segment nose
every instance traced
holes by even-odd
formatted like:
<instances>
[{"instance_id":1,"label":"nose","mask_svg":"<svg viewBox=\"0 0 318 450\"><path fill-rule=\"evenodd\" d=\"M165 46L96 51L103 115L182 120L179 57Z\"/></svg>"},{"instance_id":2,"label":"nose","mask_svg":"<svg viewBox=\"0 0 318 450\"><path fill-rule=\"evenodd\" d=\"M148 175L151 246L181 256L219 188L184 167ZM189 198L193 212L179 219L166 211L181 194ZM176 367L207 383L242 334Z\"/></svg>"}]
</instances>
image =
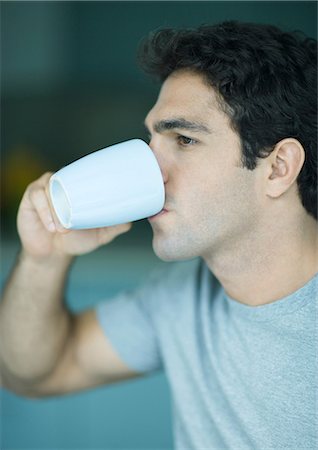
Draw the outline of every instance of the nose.
<instances>
[{"instance_id":1,"label":"nose","mask_svg":"<svg viewBox=\"0 0 318 450\"><path fill-rule=\"evenodd\" d=\"M162 154L162 151L159 150L160 146L161 145L157 142L155 145L152 139L151 142L148 144L153 153L156 158L161 171L164 183L165 185L168 181L168 178L167 163L164 158Z\"/></svg>"}]
</instances>

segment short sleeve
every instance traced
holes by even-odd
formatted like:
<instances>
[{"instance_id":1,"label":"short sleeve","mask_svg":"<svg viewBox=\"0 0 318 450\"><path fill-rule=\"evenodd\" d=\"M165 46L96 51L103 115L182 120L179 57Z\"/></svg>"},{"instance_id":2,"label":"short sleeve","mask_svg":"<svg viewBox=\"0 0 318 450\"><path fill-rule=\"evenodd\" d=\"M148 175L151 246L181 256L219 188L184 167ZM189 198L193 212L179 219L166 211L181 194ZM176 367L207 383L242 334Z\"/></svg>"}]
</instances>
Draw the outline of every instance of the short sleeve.
<instances>
[{"instance_id":1,"label":"short sleeve","mask_svg":"<svg viewBox=\"0 0 318 450\"><path fill-rule=\"evenodd\" d=\"M162 369L162 363L155 326L152 317L153 311L150 311L151 299L154 296L155 282L151 277L149 281L145 286L133 291L129 291L118 294L115 298L99 303L96 308L96 316L105 334L110 341L114 349L122 360L133 370L137 372L150 372Z\"/></svg>"},{"instance_id":2,"label":"short sleeve","mask_svg":"<svg viewBox=\"0 0 318 450\"><path fill-rule=\"evenodd\" d=\"M166 369L167 353L172 357L174 347L173 341L178 340L176 332L176 324L179 320L182 312L183 316L187 310L194 312L192 304L196 296L198 267L200 267L200 259L168 263L154 270L144 285L132 291L120 293L112 299L99 303L96 308L96 316L104 332L121 359L133 370L137 372L151 372Z\"/></svg>"}]
</instances>

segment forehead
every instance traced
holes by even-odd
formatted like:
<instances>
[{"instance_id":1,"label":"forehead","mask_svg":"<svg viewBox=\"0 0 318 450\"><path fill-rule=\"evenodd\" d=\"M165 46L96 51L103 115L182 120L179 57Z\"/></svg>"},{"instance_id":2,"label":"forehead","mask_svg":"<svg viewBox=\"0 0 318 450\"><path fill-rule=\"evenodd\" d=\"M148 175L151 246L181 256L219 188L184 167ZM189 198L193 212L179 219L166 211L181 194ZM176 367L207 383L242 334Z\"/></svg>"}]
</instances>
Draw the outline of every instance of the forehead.
<instances>
[{"instance_id":1,"label":"forehead","mask_svg":"<svg viewBox=\"0 0 318 450\"><path fill-rule=\"evenodd\" d=\"M161 120L171 117L185 117L190 120L192 119L199 120L206 122L214 121L218 118L225 118L225 114L220 110L217 96L213 88L209 86L202 75L187 71L178 71L171 74L163 84L156 103L147 115L146 122Z\"/></svg>"}]
</instances>

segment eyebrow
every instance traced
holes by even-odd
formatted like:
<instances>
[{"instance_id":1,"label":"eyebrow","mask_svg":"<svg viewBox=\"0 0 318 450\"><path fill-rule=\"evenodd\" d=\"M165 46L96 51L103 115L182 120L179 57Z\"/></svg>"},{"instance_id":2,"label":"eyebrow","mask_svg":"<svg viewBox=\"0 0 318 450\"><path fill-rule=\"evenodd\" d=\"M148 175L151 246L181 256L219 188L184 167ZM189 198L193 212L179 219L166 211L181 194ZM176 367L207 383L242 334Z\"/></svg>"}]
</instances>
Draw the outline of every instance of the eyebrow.
<instances>
[{"instance_id":1,"label":"eyebrow","mask_svg":"<svg viewBox=\"0 0 318 450\"><path fill-rule=\"evenodd\" d=\"M179 129L188 130L195 132L201 132L211 134L211 130L207 126L202 123L197 122L189 121L183 118L173 118L159 121L154 124L154 130L158 133L175 129ZM145 122L145 126L148 132L149 130Z\"/></svg>"}]
</instances>

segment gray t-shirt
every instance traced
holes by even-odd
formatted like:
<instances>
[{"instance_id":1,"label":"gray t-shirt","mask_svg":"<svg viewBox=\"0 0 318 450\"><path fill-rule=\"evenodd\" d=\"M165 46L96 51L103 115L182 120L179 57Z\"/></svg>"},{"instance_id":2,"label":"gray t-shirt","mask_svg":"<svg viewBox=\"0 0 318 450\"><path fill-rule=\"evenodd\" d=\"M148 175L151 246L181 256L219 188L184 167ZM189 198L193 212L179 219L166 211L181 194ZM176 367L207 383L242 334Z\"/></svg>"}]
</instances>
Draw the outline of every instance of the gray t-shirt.
<instances>
[{"instance_id":1,"label":"gray t-shirt","mask_svg":"<svg viewBox=\"0 0 318 450\"><path fill-rule=\"evenodd\" d=\"M119 294L115 299L97 305L97 316L104 331L114 348L129 367L139 372L147 372L164 369L171 389L173 403L175 447L181 450L243 449L258 450L283 450L317 449L317 323L316 319L318 275L296 292L271 304L255 307L244 305L228 297L220 284L202 261L194 260L187 262L168 264L164 272L157 273L138 291Z\"/></svg>"}]
</instances>

